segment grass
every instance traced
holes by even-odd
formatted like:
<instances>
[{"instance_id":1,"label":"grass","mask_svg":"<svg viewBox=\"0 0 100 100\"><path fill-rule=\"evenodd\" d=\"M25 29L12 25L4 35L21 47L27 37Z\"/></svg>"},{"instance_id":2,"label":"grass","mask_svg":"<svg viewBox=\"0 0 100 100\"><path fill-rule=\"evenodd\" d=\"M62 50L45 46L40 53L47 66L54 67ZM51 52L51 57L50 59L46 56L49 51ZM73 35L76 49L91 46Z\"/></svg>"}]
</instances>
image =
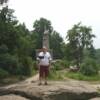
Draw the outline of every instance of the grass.
<instances>
[{"instance_id":1,"label":"grass","mask_svg":"<svg viewBox=\"0 0 100 100\"><path fill-rule=\"evenodd\" d=\"M12 75L13 76L10 76L6 78L0 79L0 86L3 86L15 83L19 82L26 79L28 77L17 75L16 76Z\"/></svg>"},{"instance_id":2,"label":"grass","mask_svg":"<svg viewBox=\"0 0 100 100\"><path fill-rule=\"evenodd\" d=\"M51 70L48 78L49 80L58 81L62 81L67 79L68 78L77 80L81 80L86 81L93 82L97 83L95 82L99 83L100 81L100 73L99 75L91 76L86 76L78 72L71 72L64 70L62 71L58 70L60 71L52 70ZM1 79L0 82L0 86L5 85L6 85L18 82L26 79L27 78L29 77L27 76L22 76L18 75L20 76L16 75L18 76L11 76L7 78ZM33 71L32 76L36 74L37 72L38 71Z\"/></svg>"},{"instance_id":3,"label":"grass","mask_svg":"<svg viewBox=\"0 0 100 100\"><path fill-rule=\"evenodd\" d=\"M86 76L78 72L73 72L63 71L65 72L59 71L51 71L48 79L51 80L64 80L68 78L74 79L77 80L89 81L93 82L91 81L95 82L93 81L97 82L95 81L100 81L100 74L98 75L90 76Z\"/></svg>"},{"instance_id":4,"label":"grass","mask_svg":"<svg viewBox=\"0 0 100 100\"><path fill-rule=\"evenodd\" d=\"M78 80L89 81L100 81L100 74L92 76L86 76L78 72L74 73L76 72L68 72L64 75L67 77Z\"/></svg>"},{"instance_id":5,"label":"grass","mask_svg":"<svg viewBox=\"0 0 100 100\"><path fill-rule=\"evenodd\" d=\"M27 76L23 75L9 75L9 76L5 78L1 78L0 81L0 86L3 86L15 83L22 81L36 74L38 72L34 70L33 69L31 75Z\"/></svg>"},{"instance_id":6,"label":"grass","mask_svg":"<svg viewBox=\"0 0 100 100\"><path fill-rule=\"evenodd\" d=\"M48 79L51 80L63 80L63 76L57 71L51 71L49 74L49 75Z\"/></svg>"}]
</instances>

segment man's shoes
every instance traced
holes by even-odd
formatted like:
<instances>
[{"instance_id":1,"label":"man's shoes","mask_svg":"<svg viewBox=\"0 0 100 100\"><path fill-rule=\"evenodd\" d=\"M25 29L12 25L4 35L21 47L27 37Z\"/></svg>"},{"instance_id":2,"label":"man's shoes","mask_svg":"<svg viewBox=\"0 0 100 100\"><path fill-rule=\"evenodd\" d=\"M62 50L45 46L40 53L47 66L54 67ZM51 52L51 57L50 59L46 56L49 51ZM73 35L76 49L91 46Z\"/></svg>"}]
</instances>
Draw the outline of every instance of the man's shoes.
<instances>
[{"instance_id":1,"label":"man's shoes","mask_svg":"<svg viewBox=\"0 0 100 100\"><path fill-rule=\"evenodd\" d=\"M35 83L36 82L32 80L31 83Z\"/></svg>"},{"instance_id":2,"label":"man's shoes","mask_svg":"<svg viewBox=\"0 0 100 100\"><path fill-rule=\"evenodd\" d=\"M46 83L45 81L44 85L48 85L47 81Z\"/></svg>"},{"instance_id":3,"label":"man's shoes","mask_svg":"<svg viewBox=\"0 0 100 100\"><path fill-rule=\"evenodd\" d=\"M48 85L47 81L46 83L45 81L44 85ZM39 86L43 84L42 83L38 83Z\"/></svg>"},{"instance_id":4,"label":"man's shoes","mask_svg":"<svg viewBox=\"0 0 100 100\"><path fill-rule=\"evenodd\" d=\"M38 84L39 86L43 84L41 83Z\"/></svg>"}]
</instances>

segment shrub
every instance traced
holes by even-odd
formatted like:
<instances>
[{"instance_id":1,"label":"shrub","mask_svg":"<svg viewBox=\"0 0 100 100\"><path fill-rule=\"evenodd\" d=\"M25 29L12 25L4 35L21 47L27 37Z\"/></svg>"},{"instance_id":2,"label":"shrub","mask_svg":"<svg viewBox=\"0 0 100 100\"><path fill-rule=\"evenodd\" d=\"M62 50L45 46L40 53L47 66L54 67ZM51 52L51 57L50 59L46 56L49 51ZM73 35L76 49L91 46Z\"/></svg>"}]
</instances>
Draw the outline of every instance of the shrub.
<instances>
[{"instance_id":1,"label":"shrub","mask_svg":"<svg viewBox=\"0 0 100 100\"><path fill-rule=\"evenodd\" d=\"M69 67L69 62L65 60L58 60L51 65L53 66L55 70L61 70Z\"/></svg>"},{"instance_id":2,"label":"shrub","mask_svg":"<svg viewBox=\"0 0 100 100\"><path fill-rule=\"evenodd\" d=\"M38 70L38 62L37 61L33 61L33 66L34 70Z\"/></svg>"},{"instance_id":3,"label":"shrub","mask_svg":"<svg viewBox=\"0 0 100 100\"><path fill-rule=\"evenodd\" d=\"M52 70L49 72L49 76L48 79L51 80L62 80L63 78L62 74L61 73L60 74L58 70L58 73L56 70Z\"/></svg>"},{"instance_id":4,"label":"shrub","mask_svg":"<svg viewBox=\"0 0 100 100\"><path fill-rule=\"evenodd\" d=\"M97 66L100 72L100 64L97 64Z\"/></svg>"},{"instance_id":5,"label":"shrub","mask_svg":"<svg viewBox=\"0 0 100 100\"><path fill-rule=\"evenodd\" d=\"M70 63L68 62L70 61L65 60L61 60L61 65L62 63L63 68L69 68Z\"/></svg>"},{"instance_id":6,"label":"shrub","mask_svg":"<svg viewBox=\"0 0 100 100\"><path fill-rule=\"evenodd\" d=\"M20 62L20 66L18 72L22 75L32 75L33 73L34 68L32 58L27 56L23 56L22 58L21 56Z\"/></svg>"},{"instance_id":7,"label":"shrub","mask_svg":"<svg viewBox=\"0 0 100 100\"><path fill-rule=\"evenodd\" d=\"M7 53L3 54L0 54L0 64L1 68L7 71L11 74L15 74L16 72L17 65L17 61L16 57L11 55Z\"/></svg>"},{"instance_id":8,"label":"shrub","mask_svg":"<svg viewBox=\"0 0 100 100\"><path fill-rule=\"evenodd\" d=\"M1 80L3 78L5 78L9 76L9 73L6 71L0 68L0 76Z\"/></svg>"},{"instance_id":9,"label":"shrub","mask_svg":"<svg viewBox=\"0 0 100 100\"><path fill-rule=\"evenodd\" d=\"M86 58L81 65L80 70L81 73L88 76L90 75L94 75L98 74L98 68L95 60L90 58Z\"/></svg>"},{"instance_id":10,"label":"shrub","mask_svg":"<svg viewBox=\"0 0 100 100\"><path fill-rule=\"evenodd\" d=\"M62 66L59 64L59 61L56 61L52 63L53 69L56 70L60 70Z\"/></svg>"},{"instance_id":11,"label":"shrub","mask_svg":"<svg viewBox=\"0 0 100 100\"><path fill-rule=\"evenodd\" d=\"M12 75L32 75L34 73L33 68L34 70L33 66L33 62L31 57L27 56L22 56L18 57L17 55L12 55L8 53L4 53L6 54L0 54L0 67L11 74Z\"/></svg>"},{"instance_id":12,"label":"shrub","mask_svg":"<svg viewBox=\"0 0 100 100\"><path fill-rule=\"evenodd\" d=\"M0 54L4 54L8 52L8 50L7 46L3 44L4 45L0 45Z\"/></svg>"}]
</instances>

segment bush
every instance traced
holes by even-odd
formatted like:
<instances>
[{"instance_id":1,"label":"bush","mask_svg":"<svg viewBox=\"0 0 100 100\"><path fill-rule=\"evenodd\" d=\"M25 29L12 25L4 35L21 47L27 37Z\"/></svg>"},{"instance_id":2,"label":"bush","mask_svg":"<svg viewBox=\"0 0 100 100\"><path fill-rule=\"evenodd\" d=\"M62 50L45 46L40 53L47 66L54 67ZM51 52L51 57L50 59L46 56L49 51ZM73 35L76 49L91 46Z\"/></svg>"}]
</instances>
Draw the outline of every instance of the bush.
<instances>
[{"instance_id":1,"label":"bush","mask_svg":"<svg viewBox=\"0 0 100 100\"><path fill-rule=\"evenodd\" d=\"M90 58L86 58L81 65L80 70L81 73L88 76L90 75L94 75L98 74L98 68L95 60Z\"/></svg>"},{"instance_id":2,"label":"bush","mask_svg":"<svg viewBox=\"0 0 100 100\"><path fill-rule=\"evenodd\" d=\"M8 50L7 46L3 44L4 45L0 45L0 54L4 54L8 52Z\"/></svg>"},{"instance_id":3,"label":"bush","mask_svg":"<svg viewBox=\"0 0 100 100\"><path fill-rule=\"evenodd\" d=\"M7 71L11 74L16 74L17 63L18 63L16 56L13 56L7 53L3 54L1 54L0 57L0 64L1 68Z\"/></svg>"},{"instance_id":4,"label":"bush","mask_svg":"<svg viewBox=\"0 0 100 100\"><path fill-rule=\"evenodd\" d=\"M0 68L0 76L1 80L3 78L5 78L9 76L9 73L6 71Z\"/></svg>"},{"instance_id":5,"label":"bush","mask_svg":"<svg viewBox=\"0 0 100 100\"><path fill-rule=\"evenodd\" d=\"M100 64L97 64L98 69L100 72Z\"/></svg>"},{"instance_id":6,"label":"bush","mask_svg":"<svg viewBox=\"0 0 100 100\"><path fill-rule=\"evenodd\" d=\"M18 73L22 75L32 75L34 71L34 68L32 58L27 56L24 56L20 58L20 65L18 66L20 66L18 70Z\"/></svg>"},{"instance_id":7,"label":"bush","mask_svg":"<svg viewBox=\"0 0 100 100\"><path fill-rule=\"evenodd\" d=\"M65 77L66 77L78 80L89 81L94 81L92 82L97 81L99 82L100 80L100 74L92 76L88 76L81 74L83 73L77 72L78 73L71 72L67 72L69 73L65 73Z\"/></svg>"},{"instance_id":8,"label":"bush","mask_svg":"<svg viewBox=\"0 0 100 100\"><path fill-rule=\"evenodd\" d=\"M70 62L66 60L62 60L61 63L64 69L65 68L69 68L70 63L68 63Z\"/></svg>"},{"instance_id":9,"label":"bush","mask_svg":"<svg viewBox=\"0 0 100 100\"><path fill-rule=\"evenodd\" d=\"M37 61L33 61L33 66L34 70L38 70L38 62Z\"/></svg>"},{"instance_id":10,"label":"bush","mask_svg":"<svg viewBox=\"0 0 100 100\"><path fill-rule=\"evenodd\" d=\"M27 56L22 56L18 57L17 55L12 55L8 53L4 53L6 54L0 54L0 67L11 74L12 75L32 75L34 73L33 62L31 57Z\"/></svg>"},{"instance_id":11,"label":"bush","mask_svg":"<svg viewBox=\"0 0 100 100\"><path fill-rule=\"evenodd\" d=\"M53 70L52 69L49 73L48 79L51 80L62 80L63 78L62 74L60 73L58 72L60 71Z\"/></svg>"},{"instance_id":12,"label":"bush","mask_svg":"<svg viewBox=\"0 0 100 100\"><path fill-rule=\"evenodd\" d=\"M52 64L52 65L55 70L61 70L69 67L69 62L65 60L58 60Z\"/></svg>"}]
</instances>

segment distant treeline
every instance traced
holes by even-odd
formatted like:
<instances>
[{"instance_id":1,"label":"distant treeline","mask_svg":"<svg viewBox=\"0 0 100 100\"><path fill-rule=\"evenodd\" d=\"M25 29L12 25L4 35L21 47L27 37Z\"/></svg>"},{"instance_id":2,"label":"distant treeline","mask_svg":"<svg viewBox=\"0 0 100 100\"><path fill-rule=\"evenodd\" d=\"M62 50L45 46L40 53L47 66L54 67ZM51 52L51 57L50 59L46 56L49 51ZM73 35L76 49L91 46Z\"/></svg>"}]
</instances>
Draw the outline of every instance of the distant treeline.
<instances>
[{"instance_id":1,"label":"distant treeline","mask_svg":"<svg viewBox=\"0 0 100 100\"><path fill-rule=\"evenodd\" d=\"M91 58L97 62L99 63L100 61L100 49L96 50L95 49L93 45L93 39L95 36L96 35L92 34L92 30L91 27L84 26L79 23L73 26L66 34L66 39L67 43L65 43L63 39L58 32L54 30L50 21L44 18L40 18L40 19L35 21L33 25L33 30L28 30L24 23L22 24L20 24L20 23L14 15L13 17L14 10L7 7L5 7L0 10L0 77L2 78L11 75L32 75L35 66L36 54L36 49L38 49L42 48L42 41L43 35L45 28L49 30L49 38L50 48L52 49L53 53L53 58L56 59L63 59L70 63L70 65L76 65L80 67L80 65L84 60L86 57Z\"/></svg>"}]
</instances>

